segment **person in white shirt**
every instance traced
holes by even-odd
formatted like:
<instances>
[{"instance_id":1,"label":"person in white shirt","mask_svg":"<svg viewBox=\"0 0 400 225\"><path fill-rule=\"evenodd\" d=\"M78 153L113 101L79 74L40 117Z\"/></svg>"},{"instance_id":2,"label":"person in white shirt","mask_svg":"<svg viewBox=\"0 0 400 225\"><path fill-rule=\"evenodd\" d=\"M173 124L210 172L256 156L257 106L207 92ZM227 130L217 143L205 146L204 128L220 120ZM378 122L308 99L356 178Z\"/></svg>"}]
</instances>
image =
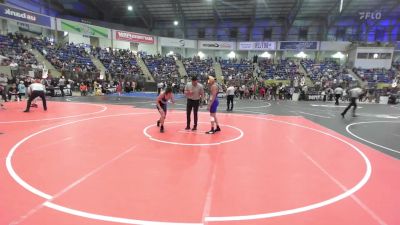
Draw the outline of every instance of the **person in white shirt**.
<instances>
[{"instance_id":1,"label":"person in white shirt","mask_svg":"<svg viewBox=\"0 0 400 225\"><path fill-rule=\"evenodd\" d=\"M335 97L335 105L339 105L339 100L343 93L343 89L339 86L337 88L336 87L334 91Z\"/></svg>"},{"instance_id":2,"label":"person in white shirt","mask_svg":"<svg viewBox=\"0 0 400 225\"><path fill-rule=\"evenodd\" d=\"M61 76L60 80L59 78L59 87L63 98L65 95L64 90L66 83L66 78L65 80L64 76Z\"/></svg>"},{"instance_id":3,"label":"person in white shirt","mask_svg":"<svg viewBox=\"0 0 400 225\"><path fill-rule=\"evenodd\" d=\"M350 103L346 109L341 113L342 118L344 118L345 115L349 109L353 106L353 117L356 117L355 111L356 111L357 106L356 102L358 97L363 93L363 90L359 87L357 86L349 91L350 99Z\"/></svg>"},{"instance_id":4,"label":"person in white shirt","mask_svg":"<svg viewBox=\"0 0 400 225\"><path fill-rule=\"evenodd\" d=\"M227 99L227 111L231 111L233 110L234 102L235 88L231 83L229 87L228 87L226 91Z\"/></svg>"},{"instance_id":5,"label":"person in white shirt","mask_svg":"<svg viewBox=\"0 0 400 225\"><path fill-rule=\"evenodd\" d=\"M40 79L36 79L34 83L31 84L28 88L28 92L29 98L27 102L27 106L25 111L23 112L29 112L31 105L32 102L35 98L40 97L42 101L44 110L47 111L47 107L45 95L45 88L43 84L42 85Z\"/></svg>"},{"instance_id":6,"label":"person in white shirt","mask_svg":"<svg viewBox=\"0 0 400 225\"><path fill-rule=\"evenodd\" d=\"M157 85L157 96L161 95L160 94L162 89L163 89L164 83L163 82L159 82Z\"/></svg>"}]
</instances>

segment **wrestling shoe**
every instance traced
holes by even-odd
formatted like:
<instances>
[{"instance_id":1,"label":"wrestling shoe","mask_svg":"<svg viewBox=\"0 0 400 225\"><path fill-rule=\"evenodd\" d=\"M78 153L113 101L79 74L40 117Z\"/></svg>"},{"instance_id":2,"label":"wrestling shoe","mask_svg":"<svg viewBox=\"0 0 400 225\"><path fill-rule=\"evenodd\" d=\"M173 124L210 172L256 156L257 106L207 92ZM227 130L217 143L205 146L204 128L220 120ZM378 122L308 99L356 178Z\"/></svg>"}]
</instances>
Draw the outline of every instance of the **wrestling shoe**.
<instances>
[{"instance_id":1,"label":"wrestling shoe","mask_svg":"<svg viewBox=\"0 0 400 225\"><path fill-rule=\"evenodd\" d=\"M209 130L211 131L206 132L206 134L214 134L216 131L213 129Z\"/></svg>"},{"instance_id":2,"label":"wrestling shoe","mask_svg":"<svg viewBox=\"0 0 400 225\"><path fill-rule=\"evenodd\" d=\"M214 131L214 133L222 131L221 130L219 126L218 125L217 127Z\"/></svg>"}]
</instances>

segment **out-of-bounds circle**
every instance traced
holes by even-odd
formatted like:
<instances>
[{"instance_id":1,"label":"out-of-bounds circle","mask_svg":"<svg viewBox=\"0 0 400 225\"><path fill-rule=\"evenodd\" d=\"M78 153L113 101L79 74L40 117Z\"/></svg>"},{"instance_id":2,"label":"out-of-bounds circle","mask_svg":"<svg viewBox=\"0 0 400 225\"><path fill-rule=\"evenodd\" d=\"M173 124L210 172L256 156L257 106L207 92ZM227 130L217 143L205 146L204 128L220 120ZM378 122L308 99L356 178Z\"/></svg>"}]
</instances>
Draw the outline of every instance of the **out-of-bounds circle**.
<instances>
[{"instance_id":1,"label":"out-of-bounds circle","mask_svg":"<svg viewBox=\"0 0 400 225\"><path fill-rule=\"evenodd\" d=\"M110 222L129 224L158 225L202 225L202 222L196 223L168 222L141 220L109 216L82 211L70 208L51 202L54 196L43 192L32 186L22 179L15 171L12 165L12 157L19 147L25 142L39 134L61 127L72 124L89 120L118 116L131 115L147 114L150 112L146 112L142 113L130 113L93 117L69 122L44 129L34 133L26 137L21 140L11 148L6 158L6 167L11 177L20 185L32 193L47 200L43 205L49 208L69 214L86 218ZM359 154L364 160L366 167L366 171L362 179L353 187L341 194L327 200L301 207L292 209L261 214L232 216L206 216L204 219L205 222L228 221L241 221L270 218L300 213L308 211L329 205L339 201L350 196L362 188L370 178L372 171L371 163L365 154L355 146L345 140L324 131L302 125L274 119L261 117L231 114L240 117L259 119L289 125L313 131L333 138L349 146Z\"/></svg>"},{"instance_id":2,"label":"out-of-bounds circle","mask_svg":"<svg viewBox=\"0 0 400 225\"><path fill-rule=\"evenodd\" d=\"M102 108L101 110L89 113L85 113L76 115L67 116L51 118L36 119L30 120L23 120L5 121L0 121L0 124L22 123L29 122L33 122L48 121L62 119L66 119L84 116L93 115L98 114L104 112L108 109L106 106L97 104L84 103L68 102L68 104L74 104L87 105L100 107Z\"/></svg>"},{"instance_id":3,"label":"out-of-bounds circle","mask_svg":"<svg viewBox=\"0 0 400 225\"><path fill-rule=\"evenodd\" d=\"M352 123L346 126L346 130L349 134L358 139L370 144L378 147L392 152L399 153L400 155L400 151L389 148L378 144L360 137L352 132L350 128L355 125L362 124L366 124L383 123L400 123L400 121L369 121L365 122L360 122Z\"/></svg>"},{"instance_id":4,"label":"out-of-bounds circle","mask_svg":"<svg viewBox=\"0 0 400 225\"><path fill-rule=\"evenodd\" d=\"M204 221L208 222L239 221L262 219L277 217L300 213L308 211L327 206L334 203L346 198L350 196L362 188L368 181L371 175L372 171L372 167L370 162L367 156L360 150L357 147L343 139L332 134L313 128L302 125L279 120L268 118L251 116L237 115L242 117L251 118L261 119L263 120L281 123L294 126L301 128L307 129L322 134L326 135L335 139L349 146L362 156L364 160L366 167L366 171L362 179L353 187L349 189L343 193L327 200L305 206L291 209L273 212L268 213L247 215L231 216L209 216L204 218Z\"/></svg>"},{"instance_id":5,"label":"out-of-bounds circle","mask_svg":"<svg viewBox=\"0 0 400 225\"><path fill-rule=\"evenodd\" d=\"M245 107L238 107L234 109L254 109L263 108L267 108L271 106L271 103L267 103L269 102L265 103L268 105L255 106Z\"/></svg>"},{"instance_id":6,"label":"out-of-bounds circle","mask_svg":"<svg viewBox=\"0 0 400 225\"><path fill-rule=\"evenodd\" d=\"M240 129L236 127L228 125L220 124L222 128L226 127L237 131L239 135L237 137L233 137L229 139L217 141L206 143L187 143L172 141L164 140L151 136L148 131L151 128L157 126L153 124L146 127L143 131L144 135L150 139L150 140L162 143L175 145L190 146L209 146L218 145L231 142L236 141L240 139L244 136L244 132ZM171 122L165 122L165 124L184 124L187 122L179 121L175 121ZM205 122L199 122L199 124L202 123L207 123ZM184 135L182 134L175 134L178 135Z\"/></svg>"}]
</instances>

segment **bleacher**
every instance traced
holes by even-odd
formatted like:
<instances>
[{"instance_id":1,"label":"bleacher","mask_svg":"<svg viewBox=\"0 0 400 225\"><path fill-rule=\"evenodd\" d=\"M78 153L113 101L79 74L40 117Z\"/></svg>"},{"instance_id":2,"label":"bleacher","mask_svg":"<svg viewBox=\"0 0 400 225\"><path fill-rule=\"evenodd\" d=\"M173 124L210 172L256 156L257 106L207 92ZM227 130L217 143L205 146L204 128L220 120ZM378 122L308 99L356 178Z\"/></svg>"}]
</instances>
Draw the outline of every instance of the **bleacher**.
<instances>
[{"instance_id":1,"label":"bleacher","mask_svg":"<svg viewBox=\"0 0 400 225\"><path fill-rule=\"evenodd\" d=\"M294 77L299 75L299 71L298 67L293 61L289 60L282 60L277 64L273 64L272 60L268 59L266 60L261 60L259 63L259 67L261 71L261 76L263 79L272 80L286 80L293 79Z\"/></svg>"},{"instance_id":2,"label":"bleacher","mask_svg":"<svg viewBox=\"0 0 400 225\"><path fill-rule=\"evenodd\" d=\"M222 74L226 80L230 78L232 78L232 80L236 80L238 79L242 80L246 80L250 79L253 75L253 66L251 60L245 59L238 60L234 59L232 60L222 60L220 61L222 72Z\"/></svg>"},{"instance_id":3,"label":"bleacher","mask_svg":"<svg viewBox=\"0 0 400 225\"><path fill-rule=\"evenodd\" d=\"M0 55L5 57L8 59L3 60L2 65L7 66L11 65L12 67L31 68L37 66L38 62L32 53L25 49L24 48L25 43L23 36L17 35L11 35L11 34L6 36L0 35Z\"/></svg>"},{"instance_id":4,"label":"bleacher","mask_svg":"<svg viewBox=\"0 0 400 225\"><path fill-rule=\"evenodd\" d=\"M215 72L213 66L213 60L211 59L201 59L198 57L194 57L192 58L187 58L183 59L183 63L185 67L185 69L189 77L194 76L203 77L210 76L215 76Z\"/></svg>"},{"instance_id":5,"label":"bleacher","mask_svg":"<svg viewBox=\"0 0 400 225\"><path fill-rule=\"evenodd\" d=\"M135 56L132 51L126 50L119 50L109 51L105 49L98 49L94 50L96 54L95 54L102 63L109 73L113 76L120 74L125 75L133 75L140 74L140 69L135 58Z\"/></svg>"},{"instance_id":6,"label":"bleacher","mask_svg":"<svg viewBox=\"0 0 400 225\"><path fill-rule=\"evenodd\" d=\"M172 80L172 79L177 80L178 76L178 69L174 58L172 57L166 57L147 55L142 55L142 57L145 63L152 75L156 81L157 82L163 81Z\"/></svg>"},{"instance_id":7,"label":"bleacher","mask_svg":"<svg viewBox=\"0 0 400 225\"><path fill-rule=\"evenodd\" d=\"M326 61L319 63L318 64L315 60L309 59L303 59L302 61L301 59L301 64L305 69L309 75L311 80L315 83L315 82L328 81L332 81L336 79L338 81L352 81L352 76L348 74L343 73L343 72L340 66L337 62L333 61L326 60Z\"/></svg>"},{"instance_id":8,"label":"bleacher","mask_svg":"<svg viewBox=\"0 0 400 225\"><path fill-rule=\"evenodd\" d=\"M385 69L381 68L383 69L353 69L353 70L360 78L365 79L369 82L367 83L375 83L379 82L386 83L391 83L393 79L394 79L396 75L396 71L391 69L389 70Z\"/></svg>"},{"instance_id":9,"label":"bleacher","mask_svg":"<svg viewBox=\"0 0 400 225\"><path fill-rule=\"evenodd\" d=\"M394 64L392 65L394 68L395 69L399 71L400 71L400 61L396 61L392 63Z\"/></svg>"},{"instance_id":10,"label":"bleacher","mask_svg":"<svg viewBox=\"0 0 400 225\"><path fill-rule=\"evenodd\" d=\"M91 60L89 53L84 49L91 46L77 45L72 43L68 44L68 43L61 46L56 46L51 42L47 40L42 40L36 39L32 41L32 47L36 49L43 54L48 61L57 69L63 71L86 72L93 72L97 70L95 66Z\"/></svg>"}]
</instances>

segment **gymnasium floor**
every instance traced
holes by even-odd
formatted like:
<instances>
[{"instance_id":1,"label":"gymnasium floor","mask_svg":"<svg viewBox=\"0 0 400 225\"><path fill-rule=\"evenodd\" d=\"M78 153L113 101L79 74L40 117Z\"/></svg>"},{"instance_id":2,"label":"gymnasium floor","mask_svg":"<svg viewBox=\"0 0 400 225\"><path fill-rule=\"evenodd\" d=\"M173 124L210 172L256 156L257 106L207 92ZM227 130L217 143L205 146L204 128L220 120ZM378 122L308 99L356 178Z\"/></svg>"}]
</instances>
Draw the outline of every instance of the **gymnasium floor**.
<instances>
[{"instance_id":1,"label":"gymnasium floor","mask_svg":"<svg viewBox=\"0 0 400 225\"><path fill-rule=\"evenodd\" d=\"M49 110L45 113L40 106L29 114L22 113L25 102L8 103L7 110L0 110L0 224L52 225L103 224L193 224L334 225L352 224L373 225L400 225L399 207L400 173L400 106L361 104L356 118L351 117L349 112L344 120L339 115L346 103L336 108L331 102L269 102L236 100L234 112L225 112L226 104L223 99L219 108L219 116L222 132L214 135L205 135L204 131L209 130L209 116L203 109L200 115L199 132L187 132L183 130L185 126L185 100L180 98L175 105L169 105L165 134L160 134L155 124L158 117L153 100L149 98L123 98L118 102L114 96L98 97L74 97L49 101Z\"/></svg>"}]
</instances>

